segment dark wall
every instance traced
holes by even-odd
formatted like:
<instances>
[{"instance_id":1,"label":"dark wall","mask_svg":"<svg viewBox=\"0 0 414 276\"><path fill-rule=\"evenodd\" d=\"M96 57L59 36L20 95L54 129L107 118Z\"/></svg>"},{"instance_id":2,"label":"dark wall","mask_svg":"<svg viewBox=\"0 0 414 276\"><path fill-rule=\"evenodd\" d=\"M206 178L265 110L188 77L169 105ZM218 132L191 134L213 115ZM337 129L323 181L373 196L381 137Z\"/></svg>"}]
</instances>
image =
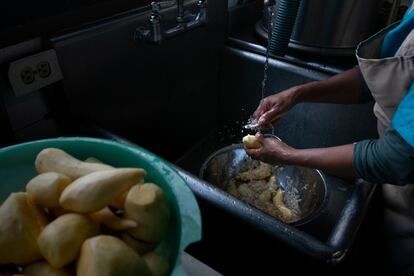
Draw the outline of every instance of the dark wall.
<instances>
[{"instance_id":1,"label":"dark wall","mask_svg":"<svg viewBox=\"0 0 414 276\"><path fill-rule=\"evenodd\" d=\"M40 36L47 37L58 32L61 32L70 28L75 29L82 25L113 16L120 13L133 9L137 9L149 4L152 0L67 0L63 1L43 0L39 1L23 0L14 0L12 1L2 1L0 12L0 47L8 46Z\"/></svg>"},{"instance_id":2,"label":"dark wall","mask_svg":"<svg viewBox=\"0 0 414 276\"><path fill-rule=\"evenodd\" d=\"M217 116L219 51L223 48L226 35L227 1L209 1L208 8L210 21L208 25L178 36L157 46L134 42L134 29L146 23L149 13L132 15L87 29L53 39L53 45L56 50L64 76L63 85L64 94L68 101L70 112L79 120L88 119L101 126L116 132L154 152L170 158L183 151L215 126ZM167 15L163 15L163 19L175 16L175 11Z\"/></svg>"}]
</instances>

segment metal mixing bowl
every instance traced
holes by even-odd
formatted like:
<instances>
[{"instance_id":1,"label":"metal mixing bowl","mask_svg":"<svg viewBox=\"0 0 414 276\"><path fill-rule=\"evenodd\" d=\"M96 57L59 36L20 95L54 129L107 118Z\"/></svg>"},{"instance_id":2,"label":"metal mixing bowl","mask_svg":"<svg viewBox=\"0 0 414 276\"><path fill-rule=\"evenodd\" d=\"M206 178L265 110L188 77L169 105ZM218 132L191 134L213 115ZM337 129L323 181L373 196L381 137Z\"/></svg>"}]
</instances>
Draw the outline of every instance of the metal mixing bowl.
<instances>
[{"instance_id":1,"label":"metal mixing bowl","mask_svg":"<svg viewBox=\"0 0 414 276\"><path fill-rule=\"evenodd\" d=\"M300 214L296 220L288 223L296 226L301 225L315 218L318 214L322 207L326 197L326 183L324 178L320 171L313 169L296 166L280 165L282 166L275 166L274 173L277 177L282 187L285 187L285 202L288 207L295 207L299 209ZM200 171L200 177L212 184L224 190L226 184L232 178L244 167L246 162L252 162L251 158L247 156L242 144L236 144L221 149L209 156L204 163ZM289 206L288 201L286 197L290 192L294 193L297 199L297 206Z\"/></svg>"}]
</instances>

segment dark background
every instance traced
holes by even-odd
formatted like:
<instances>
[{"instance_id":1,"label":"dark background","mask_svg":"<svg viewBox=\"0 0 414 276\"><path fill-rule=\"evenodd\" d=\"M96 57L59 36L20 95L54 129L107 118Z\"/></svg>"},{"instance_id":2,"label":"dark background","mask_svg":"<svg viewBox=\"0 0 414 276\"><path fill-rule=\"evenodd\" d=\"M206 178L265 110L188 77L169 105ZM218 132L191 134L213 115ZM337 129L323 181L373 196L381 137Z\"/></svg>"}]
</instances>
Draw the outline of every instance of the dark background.
<instances>
[{"instance_id":1,"label":"dark background","mask_svg":"<svg viewBox=\"0 0 414 276\"><path fill-rule=\"evenodd\" d=\"M96 20L148 5L152 1L148 0L64 0L60 1L48 0L30 1L32 0L14 0L12 1L3 1L0 5L0 47L26 39L32 38L38 36L44 37L56 32L77 27Z\"/></svg>"}]
</instances>

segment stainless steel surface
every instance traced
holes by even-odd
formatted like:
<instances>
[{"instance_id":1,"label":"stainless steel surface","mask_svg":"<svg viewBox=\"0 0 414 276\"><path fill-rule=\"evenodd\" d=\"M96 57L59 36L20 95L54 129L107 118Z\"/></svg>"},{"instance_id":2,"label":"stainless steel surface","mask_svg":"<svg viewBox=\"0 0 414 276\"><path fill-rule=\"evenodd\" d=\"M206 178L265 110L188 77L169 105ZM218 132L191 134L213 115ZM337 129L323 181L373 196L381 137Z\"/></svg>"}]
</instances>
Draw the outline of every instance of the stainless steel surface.
<instances>
[{"instance_id":1,"label":"stainless steel surface","mask_svg":"<svg viewBox=\"0 0 414 276\"><path fill-rule=\"evenodd\" d=\"M294 210L298 208L298 218L290 223L296 225L300 225L308 222L317 216L322 207L326 197L326 182L322 175L318 170L295 166L282 165L274 167L274 174L285 191L285 203L289 208ZM247 156L242 144L236 144L220 149L207 158L200 171L200 178L205 180L221 189L226 190L226 186L230 179L234 178L236 174L240 172L242 168L252 162L252 159Z\"/></svg>"},{"instance_id":2,"label":"stainless steel surface","mask_svg":"<svg viewBox=\"0 0 414 276\"><path fill-rule=\"evenodd\" d=\"M305 51L316 52L323 54L335 54L335 51L342 55L353 54L353 51L357 44L375 32L380 2L382 2L377 0L364 0L366 1L354 0L345 1L339 0L303 0L300 5L294 29L292 33L290 47ZM266 31L269 13L267 9L264 9L264 13L262 27ZM275 10L277 14L278 5L276 3Z\"/></svg>"},{"instance_id":3,"label":"stainless steel surface","mask_svg":"<svg viewBox=\"0 0 414 276\"><path fill-rule=\"evenodd\" d=\"M221 276L223 275L204 263L192 256L185 252L184 251L181 257L181 264L183 268L184 271L190 276Z\"/></svg>"},{"instance_id":4,"label":"stainless steel surface","mask_svg":"<svg viewBox=\"0 0 414 276\"><path fill-rule=\"evenodd\" d=\"M329 74L337 74L343 72L344 68L336 66L320 63L313 61L306 61L293 56L285 56L283 57L277 57L279 60L293 64L301 66L301 67L313 70L317 70ZM254 43L234 38L229 38L228 42L230 47L238 48L239 49L248 51L256 54L265 55L267 48L258 43ZM258 23L260 30L262 30L261 23Z\"/></svg>"},{"instance_id":5,"label":"stainless steel surface","mask_svg":"<svg viewBox=\"0 0 414 276\"><path fill-rule=\"evenodd\" d=\"M136 29L134 37L136 40L153 44L161 44L165 40L176 36L182 33L207 24L208 20L207 9L208 0L199 0L197 3L197 13L191 13L184 9L184 0L176 0L177 7L176 26L168 29L164 29L160 14L162 6L169 6L172 1L151 2L151 9L152 12L149 19L149 27L141 26Z\"/></svg>"}]
</instances>

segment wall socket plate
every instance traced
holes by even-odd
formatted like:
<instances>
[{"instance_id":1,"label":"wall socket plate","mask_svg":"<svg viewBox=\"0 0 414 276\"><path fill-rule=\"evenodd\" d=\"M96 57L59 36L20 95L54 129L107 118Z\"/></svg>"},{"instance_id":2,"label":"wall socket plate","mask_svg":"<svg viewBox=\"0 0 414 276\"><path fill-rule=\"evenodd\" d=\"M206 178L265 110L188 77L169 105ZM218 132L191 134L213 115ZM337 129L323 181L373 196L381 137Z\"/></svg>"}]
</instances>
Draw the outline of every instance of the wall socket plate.
<instances>
[{"instance_id":1,"label":"wall socket plate","mask_svg":"<svg viewBox=\"0 0 414 276\"><path fill-rule=\"evenodd\" d=\"M16 95L17 96L21 96L39 89L61 80L63 78L55 50L51 49L46 51L17 60L11 63L9 69L8 74L11 85Z\"/></svg>"}]
</instances>

